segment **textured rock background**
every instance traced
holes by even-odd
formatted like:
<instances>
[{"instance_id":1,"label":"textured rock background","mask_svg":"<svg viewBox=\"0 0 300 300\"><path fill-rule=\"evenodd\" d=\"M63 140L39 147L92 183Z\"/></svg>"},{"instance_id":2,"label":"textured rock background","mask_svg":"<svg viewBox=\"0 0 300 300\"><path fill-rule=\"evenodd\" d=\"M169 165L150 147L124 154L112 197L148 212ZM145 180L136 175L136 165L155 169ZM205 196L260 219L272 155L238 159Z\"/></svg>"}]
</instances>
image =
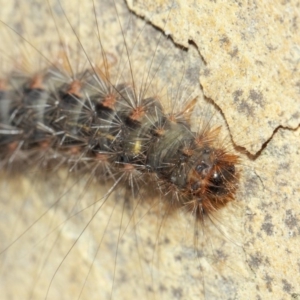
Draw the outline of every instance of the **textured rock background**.
<instances>
[{"instance_id":1,"label":"textured rock background","mask_svg":"<svg viewBox=\"0 0 300 300\"><path fill-rule=\"evenodd\" d=\"M296 129L300 122L299 109L299 75L300 49L299 20L299 1L241 1L142 1L134 1L134 5L130 2L135 11L149 19L156 25L170 33L176 42L187 47L190 41L197 46L206 66L201 72L200 81L205 96L213 100L222 110L225 116L236 144L241 145L248 143L245 147L253 153L257 152L260 148L272 135L275 129L280 126ZM162 24L168 19L167 26Z\"/></svg>"},{"instance_id":2,"label":"textured rock background","mask_svg":"<svg viewBox=\"0 0 300 300\"><path fill-rule=\"evenodd\" d=\"M135 1L129 4L131 8L171 35L178 44L189 48L182 51L156 29L146 26L118 1L118 11L128 44L135 47L130 53L136 78L145 73L145 63L154 56L154 65L159 67L151 92L162 95L162 101L172 97L160 88L166 84L177 98L176 85L183 93L178 102L190 95L198 95L199 106L205 104L204 115L213 114L214 122L227 122L235 144L244 148L256 156L239 153L243 157L241 185L236 201L215 215L214 224L208 222L201 229L197 245L198 255L194 251L194 224L185 213L174 214L166 219L158 214L164 214L151 202L139 205L132 200L133 207L123 207L124 192L119 190L103 205L99 202L93 205L105 192L105 188L96 183L86 184L86 178L75 178L63 171L42 176L36 174L36 170L28 170L18 177L8 177L2 171L0 203L0 240L3 248L16 238L36 220L35 224L7 250L1 254L0 288L5 299L44 299L53 278L47 299L98 299L110 299L113 278L113 299L292 299L299 296L300 261L298 251L300 242L299 137L299 70L300 56L299 27L300 3L296 1L259 1L255 2L243 1L181 1L175 2ZM35 45L47 57L53 58L58 52L59 39L45 1L17 2L1 0L1 20L21 31L26 41L12 32L5 26L1 26L1 61L4 74L21 59L30 71L44 67L47 63L27 41ZM96 34L92 3L86 0L79 5L76 0L64 4L67 15L75 28L80 28L80 40L91 57L101 62ZM112 2L96 1L96 11L101 17L101 37L114 69L115 57L126 62L126 52L123 48L124 43ZM52 6L62 38L67 40L73 65L84 65L86 60L66 19L55 2ZM96 212L96 216L72 248L81 232ZM198 109L194 122L197 127L202 109ZM206 97L218 106L208 106ZM86 207L90 207L71 218L74 213ZM121 80L131 81L125 72ZM20 56L19 52L27 53L26 58ZM263 150L258 152L266 141Z\"/></svg>"}]
</instances>

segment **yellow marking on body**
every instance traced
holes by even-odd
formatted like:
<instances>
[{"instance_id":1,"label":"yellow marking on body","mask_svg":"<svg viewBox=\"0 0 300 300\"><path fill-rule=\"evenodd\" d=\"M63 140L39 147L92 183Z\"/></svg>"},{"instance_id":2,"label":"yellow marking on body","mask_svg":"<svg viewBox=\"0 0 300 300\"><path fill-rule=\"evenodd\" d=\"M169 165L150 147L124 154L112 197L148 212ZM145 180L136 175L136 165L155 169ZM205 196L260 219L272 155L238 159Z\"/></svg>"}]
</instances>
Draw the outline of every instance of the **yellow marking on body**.
<instances>
[{"instance_id":1,"label":"yellow marking on body","mask_svg":"<svg viewBox=\"0 0 300 300\"><path fill-rule=\"evenodd\" d=\"M134 145L133 153L135 154L139 154L141 151L142 145L140 140L137 140Z\"/></svg>"}]
</instances>

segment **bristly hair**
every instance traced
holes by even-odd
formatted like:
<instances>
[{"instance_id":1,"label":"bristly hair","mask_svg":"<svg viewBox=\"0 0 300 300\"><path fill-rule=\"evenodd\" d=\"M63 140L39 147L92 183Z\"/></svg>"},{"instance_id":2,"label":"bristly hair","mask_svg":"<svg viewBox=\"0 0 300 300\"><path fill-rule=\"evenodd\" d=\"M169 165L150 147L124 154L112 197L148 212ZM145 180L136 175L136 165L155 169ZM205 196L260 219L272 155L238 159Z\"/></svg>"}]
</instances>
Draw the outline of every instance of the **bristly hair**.
<instances>
[{"instance_id":1,"label":"bristly hair","mask_svg":"<svg viewBox=\"0 0 300 300\"><path fill-rule=\"evenodd\" d=\"M105 215L106 222L89 268L78 297L82 295L89 274L108 227L119 204L121 210L117 224L118 231L111 251L114 255L110 294L102 297L112 299L115 294L114 288L122 281L116 271L122 236L131 229L137 235L136 228L151 211L156 211L158 227L154 244L159 244L161 230L166 219L175 212L182 213L188 218L192 215L193 230L207 220L214 219L213 215L228 203L234 200L239 183L240 171L240 158L220 136L223 126L215 125L211 119L207 122L192 117L199 101L191 83L187 84L185 75L190 71L178 66L176 72L181 73L177 82L170 80L174 73L165 69L174 62L169 57L169 47L176 47L160 33L153 46L151 58L143 65L134 59L134 53L140 45L141 36L147 25L143 24L137 35L130 39L131 27L122 24L118 4L112 4L112 10L121 38L115 40L116 49L110 49L105 43L111 23L108 17L102 25L97 15L100 8L91 0L92 21L95 44L91 42L95 55L84 42L81 31L82 23L71 18L72 12L61 4L54 6L48 0L44 3L50 17L56 38L47 56L44 51L45 43L44 37L35 44L23 32L19 32L8 24L2 26L9 38L18 40L24 50L12 65L11 72L3 72L0 82L0 169L8 174L34 174L37 182L41 173L50 173L60 179L60 173L67 170L66 181L61 183L62 188L53 187L59 191L54 202L47 206L47 210L2 250L2 255L15 244L42 218L63 205L61 200L71 194L71 190L85 178L85 185L79 195L73 195L76 203L68 212L63 226L93 206L93 211L78 235L64 254L48 280L48 286L43 289L44 297L51 299L54 283L70 254L89 227L108 203L113 202L112 211ZM88 194L95 183L108 189L84 208L75 209L84 193ZM11 62L16 54L9 54L7 48L2 57ZM176 48L176 55L188 57L189 53ZM57 15L62 15L66 25L62 30ZM147 206L145 214L140 215L137 208ZM70 187L67 182L73 175L75 182ZM34 298L36 286L29 293L29 298ZM46 236L57 229L56 225L45 233ZM130 212L125 222L125 210L128 205ZM155 78L166 77L161 83ZM205 125L194 128L200 121ZM38 66L32 66L34 60L38 61ZM110 202L113 194L118 199ZM199 233L194 230L194 241ZM105 2L102 7L108 8L109 4ZM161 292L157 288L153 294ZM40 273L34 278L39 279Z\"/></svg>"}]
</instances>

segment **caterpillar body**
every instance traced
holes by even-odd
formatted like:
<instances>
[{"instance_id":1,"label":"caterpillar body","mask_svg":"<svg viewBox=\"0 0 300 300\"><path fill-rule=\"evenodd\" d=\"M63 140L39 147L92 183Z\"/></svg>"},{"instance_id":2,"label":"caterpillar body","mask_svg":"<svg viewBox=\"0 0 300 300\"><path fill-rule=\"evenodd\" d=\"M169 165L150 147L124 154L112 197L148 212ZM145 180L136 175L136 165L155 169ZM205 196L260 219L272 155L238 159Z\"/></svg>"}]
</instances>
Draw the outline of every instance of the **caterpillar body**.
<instances>
[{"instance_id":1,"label":"caterpillar body","mask_svg":"<svg viewBox=\"0 0 300 300\"><path fill-rule=\"evenodd\" d=\"M80 80L74 79L71 83L58 86L64 79L62 74L48 70L43 74L37 74L35 78L22 82L19 87L15 82L19 80L12 76L6 84L2 82L1 100L3 108L1 145L3 154L8 157L15 151L25 152L44 151L43 163L47 165L49 161L55 160L54 164L62 164L65 160L70 169L80 168L82 163L89 170L94 168L95 175L102 179L113 179L118 182L123 176L133 193L137 193L139 179L143 182L156 182L163 195L170 195L172 205L181 205L198 217L216 210L232 199L237 183L235 167L238 161L237 156L212 146L217 134L215 130L208 128L203 132L193 133L183 116L185 112L175 112L169 115L165 114L162 107L154 97L138 99L137 92L130 87L123 84L112 86L88 70L78 76ZM99 165L99 170L88 165ZM12 91L9 86L16 87ZM46 152L50 153L48 159Z\"/></svg>"}]
</instances>

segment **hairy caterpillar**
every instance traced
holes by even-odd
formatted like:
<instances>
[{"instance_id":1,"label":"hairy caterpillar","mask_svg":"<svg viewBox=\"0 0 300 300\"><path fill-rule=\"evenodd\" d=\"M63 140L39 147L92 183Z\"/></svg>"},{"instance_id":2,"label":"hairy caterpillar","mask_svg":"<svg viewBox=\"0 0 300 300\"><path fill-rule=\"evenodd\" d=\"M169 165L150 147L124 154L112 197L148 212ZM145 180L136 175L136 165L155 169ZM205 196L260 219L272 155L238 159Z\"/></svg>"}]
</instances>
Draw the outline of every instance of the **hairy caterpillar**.
<instances>
[{"instance_id":1,"label":"hairy caterpillar","mask_svg":"<svg viewBox=\"0 0 300 300\"><path fill-rule=\"evenodd\" d=\"M224 276L227 280L222 280L221 271L220 269L215 270L215 273L212 272L215 266L221 267L219 264L214 265L213 260L218 259L227 263L222 256L226 257L227 261L233 261L233 259L230 260L225 254L214 249L219 243L209 235L209 226L205 226L204 230L208 230L204 234L207 238L206 243L197 245L199 250L205 251L210 242L213 244L214 253L211 246L209 247L209 251L201 256L192 254L194 249L194 245L193 241L188 248L189 242L185 237L189 232L189 238L193 239L194 233L193 223L184 225L186 216L177 216L169 222L164 217L158 218L156 214L151 213L155 208L142 210L143 205L139 200L137 205L132 202L131 213L128 214L124 213L124 206L126 202L119 203L119 207L114 201L107 201L107 204L100 209L95 218L101 218L104 225L100 226L94 225L91 233L87 230L84 231L85 235L81 236L80 237L79 241L70 253L68 251L74 243L74 237L71 241L70 244L61 250L63 252L59 255L55 255L53 251L59 251L59 244L60 236L73 234L66 229L70 224L81 227L77 224L82 224L83 228L87 224L86 220L90 220L94 212L98 209L94 206L85 216L84 212L80 212L81 207L79 206L88 207L88 203L92 204L97 200L99 200L99 192L101 188L97 186L96 191L93 184L89 182L89 177L84 181L81 182L81 187L76 190L73 186L78 183L78 180L72 181L72 176L63 174L61 178L65 181L64 186L53 179L47 182L48 184L52 182L53 189L59 188L55 195L51 195L52 199L48 203L48 207L57 200L59 195L68 200L60 200L53 210L49 210L50 217L48 227L44 230L44 234L39 233L38 237L39 237L43 240L39 243L45 246L48 242L54 250L48 250L44 252L42 250L38 251L31 245L26 252L35 253L39 253L38 257L41 261L39 265L41 270L36 270L35 276L30 276L33 282L30 286L30 290L29 297L45 297L46 292L53 275L54 274L54 280L50 287L49 291L48 298L57 298L55 293L59 293L62 291L59 288L61 279L62 280L72 275L66 276L63 271L71 273L72 267L66 267L68 260L76 262L74 266L75 271L72 272L73 276L78 272L78 265L84 265L85 257L91 257L85 271L81 274L83 274L77 281L81 282L77 284L76 279L74 285L79 287L74 293L77 296L82 298L86 297L105 298L135 298L148 296L150 299L154 297L170 299L172 297L185 297L196 298L200 295L208 299L218 299L218 294L224 296L229 289L235 285L231 283L229 279L232 275L228 273L228 268L226 268L226 272ZM99 260L101 267L98 272L96 272L95 278L87 277L90 265L93 265L92 270L98 266L92 260L96 253L97 245L101 245L100 252L99 250L100 256L105 253L110 253L110 257L108 269L110 268L112 272L108 272L106 268L103 268L103 264L105 264L105 259ZM186 251L178 251L181 255L177 255L177 264L175 259L168 261L167 265L163 265L164 259L158 257L163 253L167 253L176 246L172 247L178 243L178 239L173 239L168 236L175 237L179 232L181 237L179 239L186 247ZM134 259L133 255L127 255L134 249L138 249L141 251L135 256L138 258L136 263L140 265L141 272L129 272L130 268L124 268L124 271L117 271L126 257L130 260L129 265L134 264ZM156 222L159 225L151 232L155 232L154 237L150 238L152 242L152 246L150 249L150 254L143 256L143 252L149 251L146 246L147 234L143 228L143 222L146 229L147 227ZM30 196L33 192L33 187L35 187L35 191L41 190L44 188L37 178L33 177L29 182L31 182L26 193ZM72 253L76 252L77 244L79 243L82 245L78 248L87 256L79 256L83 259L83 263L78 263L75 254L75 259L72 259ZM64 221L69 217L76 214L76 209L79 211L78 218L84 220L84 222L74 222L71 220ZM59 217L58 208L63 210L64 206L67 213L62 222L55 220ZM248 276L240 276L244 273L239 269L237 270L233 268L233 273L240 277L241 282L245 282L247 277ZM67 27L60 33L65 35L69 38L74 38L74 33ZM251 193L257 192L251 190L248 185L245 190L244 195L248 202L251 197ZM63 223L63 229L59 228L47 238L43 239L44 235L52 231L53 228L56 228L57 224ZM161 49L163 48L161 43L158 44L158 38L156 38L150 57L154 56L155 51L157 44L160 45L156 48ZM24 207L20 205L21 216L30 216L26 209L26 202L23 202ZM137 242L128 245L126 237L130 235L136 236ZM234 244L222 241L220 243L222 251L227 246L230 253L229 247L235 245ZM50 267L49 276L44 284L42 280L39 281L47 272L44 267ZM68 296L72 298L69 293L73 286L71 283L65 291L65 296L59 296L65 299ZM146 262L148 260L151 267L150 276L147 272L147 268L143 264L143 259L144 257ZM176 265L181 268L180 275L172 277L173 270L176 270ZM137 292L137 294L125 296L128 289L135 292L138 285L140 288ZM105 250L105 245L110 243L115 244L113 250ZM117 199L124 199L122 192L124 191L116 191L117 195L114 197ZM63 267L59 269L57 273L55 273L64 256L67 256L66 261L63 262ZM163 245L156 246L156 243L162 244L163 239L163 234L168 232L166 241ZM136 47L140 47L141 43L141 39L139 36L131 40L138 42ZM22 263L27 262L26 261L20 252L17 256ZM111 276L107 283L103 280L104 276L103 273ZM34 51L30 45L26 46L28 52L29 51L32 56ZM255 189L259 189L260 185L257 182L257 177L254 181ZM126 249L127 246L129 250L125 256L122 256L122 249ZM83 194L87 195L88 201L87 203L83 204ZM13 253L13 248L5 252L7 257ZM241 293L241 288L237 291L233 289L232 293L235 295ZM185 276L184 265L189 269L188 276ZM80 23L79 29L80 27L84 31L84 25L79 17ZM111 296L110 283L114 281L112 294ZM147 68L142 68L142 70L138 70L142 74L148 70ZM102 237L106 238L109 234L109 238L101 244ZM218 231L219 226L215 227L213 225L211 230ZM85 64L81 60L76 58L78 64ZM38 69L42 68L36 62L34 66ZM91 256L87 255L92 248L94 251ZM187 260L191 254L190 264L186 264ZM179 229L170 234L171 230L174 230L173 226ZM20 268L20 262L16 271L11 274L18 274L17 270ZM66 9L67 15L71 15L70 9ZM43 66L43 59L39 58L39 63ZM119 41L119 45L124 45L122 38ZM50 40L51 46L56 47L55 43ZM38 221L37 227L42 226L42 222ZM121 50L119 53L123 53L125 56L129 54ZM73 211L74 203L79 207L74 210ZM212 266L205 266L205 261L211 261L207 264ZM19 232L18 229L13 229L17 232L15 234L17 237ZM157 277L156 271L160 273L161 277ZM214 275L210 281L210 273L215 274ZM88 278L86 286L84 284L85 278ZM111 57L112 64L114 64L113 54ZM80 33L80 40L83 40L83 35ZM51 245L51 236L55 240ZM88 283L92 283L91 289L89 289ZM88 235L93 236L94 237L88 240ZM157 261L152 257L158 255ZM84 285L83 293L80 294L81 289ZM37 291L41 290L41 295L39 296ZM129 29L125 24L122 28ZM122 61L129 61L121 58L118 59ZM25 192L28 183L25 182ZM77 230L75 239L79 236ZM110 287L106 290L105 288L106 284ZM53 50L52 54L54 53L58 53L58 51ZM74 201L70 206L70 199ZM172 251L175 258L176 251ZM220 218L221 222L225 222L224 219ZM79 70L84 69L83 67L78 67ZM56 266L55 263L54 256L57 260ZM230 298L232 294L228 293L228 297ZM175 266L168 265L172 262ZM103 41L108 39L101 37ZM75 45L79 43L75 39ZM159 230L164 224L163 230ZM18 243L22 243L22 239L20 239ZM4 269L9 270L8 265ZM162 70L165 68L161 67L158 69ZM98 233L101 227L102 232ZM102 9L107 6L102 5ZM138 32L143 32L143 30L138 30ZM183 72L188 74L188 70ZM249 182L253 182L253 177ZM266 199L268 199L268 195L265 195ZM115 219L110 221L110 217ZM108 228L105 232L106 224ZM35 233L30 228L30 232ZM140 230L144 230L140 234L139 233ZM106 249L111 249L108 245ZM39 254L44 253L44 257ZM219 253L219 257L214 254ZM204 269L199 270L199 266ZM5 274L2 278L7 278ZM141 278L143 274L146 278ZM182 284L183 280L187 284ZM219 287L223 285L223 290ZM57 176L59 182L59 173ZM36 220L37 216L32 218ZM38 264L32 264L36 267ZM51 269L52 264L54 266L52 270ZM133 278L128 279L131 275ZM25 32L23 36L27 36ZM40 38L44 39L44 35ZM11 62L9 58L7 62ZM47 203L47 199L43 200ZM128 221L124 219L128 217ZM90 245L93 245L89 247L85 245ZM181 262L182 258L185 262ZM216 280L216 276L220 276ZM150 291L154 288L154 292ZM76 13L79 14L79 13L76 9ZM267 181L264 181L265 186ZM127 228L132 225L132 228ZM63 18L65 23L67 21ZM97 284L94 283L96 279ZM115 14L114 10L111 11ZM118 23L116 20L114 23ZM43 192L39 193L43 195ZM135 221L132 221L134 217ZM175 90L173 86L173 91ZM53 171L51 177L54 173ZM68 182L70 182L68 187ZM167 280L169 276L169 281ZM100 289L96 291L95 289Z\"/></svg>"}]
</instances>

